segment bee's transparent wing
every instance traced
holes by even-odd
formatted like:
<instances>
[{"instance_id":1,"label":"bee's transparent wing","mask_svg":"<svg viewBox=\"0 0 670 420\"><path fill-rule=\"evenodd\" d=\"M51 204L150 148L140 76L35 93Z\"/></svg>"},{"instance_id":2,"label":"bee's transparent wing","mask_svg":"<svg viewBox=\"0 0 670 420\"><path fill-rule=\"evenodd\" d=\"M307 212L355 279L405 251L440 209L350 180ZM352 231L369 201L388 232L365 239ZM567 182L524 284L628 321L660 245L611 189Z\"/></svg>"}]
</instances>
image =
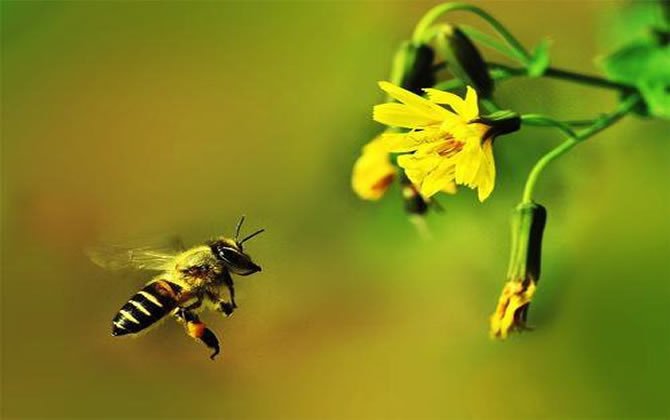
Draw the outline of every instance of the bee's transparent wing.
<instances>
[{"instance_id":1,"label":"bee's transparent wing","mask_svg":"<svg viewBox=\"0 0 670 420\"><path fill-rule=\"evenodd\" d=\"M141 270L163 271L170 269L175 257L176 253L172 251L164 249L156 249L148 247L127 247L115 245L103 245L86 249L87 256L97 265L106 269L115 271L128 269Z\"/></svg>"}]
</instances>

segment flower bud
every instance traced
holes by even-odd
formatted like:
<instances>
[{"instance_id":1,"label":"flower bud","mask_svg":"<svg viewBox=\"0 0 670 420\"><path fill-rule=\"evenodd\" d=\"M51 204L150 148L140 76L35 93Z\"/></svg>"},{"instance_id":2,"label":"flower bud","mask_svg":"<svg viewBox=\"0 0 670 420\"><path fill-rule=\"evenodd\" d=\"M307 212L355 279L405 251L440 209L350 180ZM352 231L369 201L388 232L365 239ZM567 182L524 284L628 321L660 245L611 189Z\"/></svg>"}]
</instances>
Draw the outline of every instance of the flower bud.
<instances>
[{"instance_id":1,"label":"flower bud","mask_svg":"<svg viewBox=\"0 0 670 420\"><path fill-rule=\"evenodd\" d=\"M430 46L422 44L417 45L407 40L400 46L393 59L390 81L395 84L415 93L420 95L423 93L421 89L433 86L436 82L433 64L435 55L433 50Z\"/></svg>"},{"instance_id":2,"label":"flower bud","mask_svg":"<svg viewBox=\"0 0 670 420\"><path fill-rule=\"evenodd\" d=\"M546 219L546 209L541 205L531 202L519 204L514 211L511 222L512 233L510 261L507 276L507 282L499 299L495 313L490 318L491 335L495 338L506 338L509 331L526 329L526 320L528 308L540 276L540 268L542 237Z\"/></svg>"},{"instance_id":3,"label":"flower bud","mask_svg":"<svg viewBox=\"0 0 670 420\"><path fill-rule=\"evenodd\" d=\"M436 37L437 44L445 56L449 69L454 76L460 79L467 85L473 86L479 95L484 98L490 97L493 91L493 82L489 74L488 67L478 50L472 42L461 30L454 26L445 24L444 28Z\"/></svg>"}]
</instances>

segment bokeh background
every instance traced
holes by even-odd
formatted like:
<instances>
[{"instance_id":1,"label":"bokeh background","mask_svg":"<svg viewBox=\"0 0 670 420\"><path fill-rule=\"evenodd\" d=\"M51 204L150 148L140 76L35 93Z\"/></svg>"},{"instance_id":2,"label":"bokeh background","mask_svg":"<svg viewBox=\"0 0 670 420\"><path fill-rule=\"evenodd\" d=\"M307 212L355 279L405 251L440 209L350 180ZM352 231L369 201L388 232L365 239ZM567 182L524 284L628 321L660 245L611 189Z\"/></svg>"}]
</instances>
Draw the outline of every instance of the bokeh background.
<instances>
[{"instance_id":1,"label":"bokeh background","mask_svg":"<svg viewBox=\"0 0 670 420\"><path fill-rule=\"evenodd\" d=\"M501 343L489 340L486 326L504 281L508 249L508 219L533 161L560 141L560 136L547 129L526 129L495 143L499 177L493 196L481 206L470 189L441 201L447 212L427 218L434 240L423 240L404 216L396 186L379 204L359 201L350 190L350 169L362 145L381 128L371 121L371 106L383 99L374 82L387 78L391 54L433 2L4 2L2 6L2 410L3 418L503 418L668 418L670 414L670 221L668 123L630 118L582 145L553 165L539 182L537 199L548 208L542 280L529 316L536 330ZM264 272L237 281L239 309L230 320L213 313L204 316L223 341L223 357L211 363L206 349L185 336L181 327L170 321L138 340L111 337L110 318L151 274L110 274L89 263L81 249L101 241L116 242L178 234L190 245L231 230L242 213L248 214L247 229L265 227L268 231L247 245ZM616 49L626 35L613 24L627 3L603 1L551 3L498 1L476 2L504 22L529 48L548 35L554 65L595 74L594 56ZM554 81L519 79L502 84L495 95L501 104L521 112L541 112L566 118L589 117L613 108L616 94ZM451 19L487 28L466 14L454 14Z\"/></svg>"}]
</instances>

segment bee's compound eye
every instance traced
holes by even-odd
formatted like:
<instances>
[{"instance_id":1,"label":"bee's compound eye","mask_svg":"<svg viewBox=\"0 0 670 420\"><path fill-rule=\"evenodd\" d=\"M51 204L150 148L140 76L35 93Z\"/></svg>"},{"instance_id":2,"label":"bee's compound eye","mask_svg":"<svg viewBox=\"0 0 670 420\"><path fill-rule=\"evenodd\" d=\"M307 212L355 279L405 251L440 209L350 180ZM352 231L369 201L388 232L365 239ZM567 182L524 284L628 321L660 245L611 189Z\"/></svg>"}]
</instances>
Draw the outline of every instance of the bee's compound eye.
<instances>
[{"instance_id":1,"label":"bee's compound eye","mask_svg":"<svg viewBox=\"0 0 670 420\"><path fill-rule=\"evenodd\" d=\"M243 263L244 256L238 251L231 248L223 247L219 249L219 257L225 261L232 265L239 265Z\"/></svg>"},{"instance_id":2,"label":"bee's compound eye","mask_svg":"<svg viewBox=\"0 0 670 420\"><path fill-rule=\"evenodd\" d=\"M227 267L235 273L241 275L248 275L261 270L261 268L252 262L250 258L239 250L228 246L215 246L213 250L219 259L223 261Z\"/></svg>"}]
</instances>

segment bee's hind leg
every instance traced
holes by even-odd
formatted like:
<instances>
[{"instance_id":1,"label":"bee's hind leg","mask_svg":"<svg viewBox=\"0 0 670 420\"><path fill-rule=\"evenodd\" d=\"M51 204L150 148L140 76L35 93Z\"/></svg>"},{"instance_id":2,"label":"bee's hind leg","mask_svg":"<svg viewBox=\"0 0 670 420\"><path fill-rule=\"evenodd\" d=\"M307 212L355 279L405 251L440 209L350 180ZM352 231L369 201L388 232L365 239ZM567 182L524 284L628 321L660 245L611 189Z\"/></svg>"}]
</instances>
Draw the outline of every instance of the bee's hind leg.
<instances>
[{"instance_id":1,"label":"bee's hind leg","mask_svg":"<svg viewBox=\"0 0 670 420\"><path fill-rule=\"evenodd\" d=\"M214 351L209 357L213 360L220 352L220 348L219 341L215 334L202 322L200 320L197 315L181 307L175 314L178 319L184 323L186 333L190 336L203 342L206 346Z\"/></svg>"}]
</instances>

